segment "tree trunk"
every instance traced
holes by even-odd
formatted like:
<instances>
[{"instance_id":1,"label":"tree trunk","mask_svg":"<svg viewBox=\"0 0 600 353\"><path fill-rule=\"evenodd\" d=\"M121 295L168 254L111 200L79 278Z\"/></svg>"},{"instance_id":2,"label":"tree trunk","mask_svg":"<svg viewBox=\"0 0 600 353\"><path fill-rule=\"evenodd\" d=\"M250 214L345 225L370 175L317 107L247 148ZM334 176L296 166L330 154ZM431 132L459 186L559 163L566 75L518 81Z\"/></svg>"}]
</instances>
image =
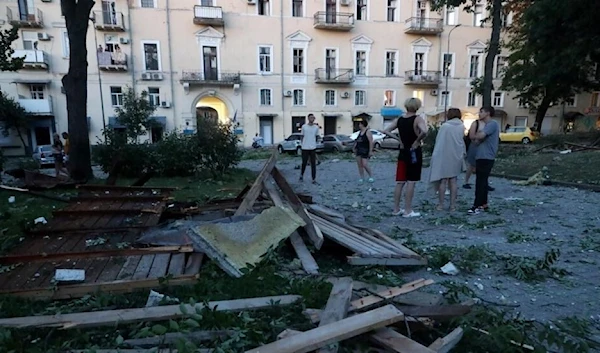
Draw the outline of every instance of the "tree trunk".
<instances>
[{"instance_id":1,"label":"tree trunk","mask_svg":"<svg viewBox=\"0 0 600 353\"><path fill-rule=\"evenodd\" d=\"M502 13L502 0L493 0L492 9L492 32L489 46L485 62L483 84L483 106L492 106L492 99L494 68L495 59L499 51L500 43L500 36L502 21L501 15Z\"/></svg>"},{"instance_id":2,"label":"tree trunk","mask_svg":"<svg viewBox=\"0 0 600 353\"><path fill-rule=\"evenodd\" d=\"M69 162L71 177L77 181L85 181L92 177L90 145L89 140L89 130L87 118L87 46L86 39L91 9L95 4L93 0L61 0L61 5L66 24L69 39L70 55L68 72L62 80L66 95L68 118L68 128L70 140Z\"/></svg>"},{"instance_id":3,"label":"tree trunk","mask_svg":"<svg viewBox=\"0 0 600 353\"><path fill-rule=\"evenodd\" d=\"M26 156L31 158L32 154L31 146L30 146L26 144L21 131L18 127L16 130L16 131L19 138L23 146L24 151Z\"/></svg>"},{"instance_id":4,"label":"tree trunk","mask_svg":"<svg viewBox=\"0 0 600 353\"><path fill-rule=\"evenodd\" d=\"M552 99L547 95L545 95L537 109L535 120L535 122L536 128L538 132L541 132L542 124L548 110L553 99Z\"/></svg>"}]
</instances>

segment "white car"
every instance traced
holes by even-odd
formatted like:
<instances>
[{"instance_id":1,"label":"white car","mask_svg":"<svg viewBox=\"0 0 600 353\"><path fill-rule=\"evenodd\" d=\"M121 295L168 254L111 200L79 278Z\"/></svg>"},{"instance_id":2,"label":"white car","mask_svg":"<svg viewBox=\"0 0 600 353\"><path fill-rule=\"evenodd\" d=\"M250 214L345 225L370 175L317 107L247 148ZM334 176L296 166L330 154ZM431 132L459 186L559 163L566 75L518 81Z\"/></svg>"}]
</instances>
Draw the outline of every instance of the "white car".
<instances>
[{"instance_id":1,"label":"white car","mask_svg":"<svg viewBox=\"0 0 600 353\"><path fill-rule=\"evenodd\" d=\"M380 148L382 145L383 140L386 136L385 134L379 131L374 129L370 129L371 133L372 133L374 146L376 148ZM357 131L350 135L350 138L355 141L361 131Z\"/></svg>"}]
</instances>

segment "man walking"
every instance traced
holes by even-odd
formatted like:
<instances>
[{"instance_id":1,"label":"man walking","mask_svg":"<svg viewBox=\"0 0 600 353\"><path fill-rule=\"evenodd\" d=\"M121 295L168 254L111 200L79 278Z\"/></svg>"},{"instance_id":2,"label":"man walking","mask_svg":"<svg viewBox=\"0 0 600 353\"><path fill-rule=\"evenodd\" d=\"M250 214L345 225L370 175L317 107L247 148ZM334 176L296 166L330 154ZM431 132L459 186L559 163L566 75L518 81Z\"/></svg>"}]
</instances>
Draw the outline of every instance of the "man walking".
<instances>
[{"instance_id":1,"label":"man walking","mask_svg":"<svg viewBox=\"0 0 600 353\"><path fill-rule=\"evenodd\" d=\"M496 110L492 107L482 107L479 112L479 118L485 125L481 130L476 132L475 139L479 143L476 154L476 174L475 201L472 208L467 212L470 214L477 214L488 209L488 182L498 150L499 144L499 140L500 126L493 118Z\"/></svg>"},{"instance_id":2,"label":"man walking","mask_svg":"<svg viewBox=\"0 0 600 353\"><path fill-rule=\"evenodd\" d=\"M301 174L299 180L303 182L303 176L308 162L310 157L311 169L312 183L316 185L316 157L317 139L319 135L319 129L318 125L314 124L315 118L314 114L308 114L308 123L303 125L301 129L301 141L302 157Z\"/></svg>"}]
</instances>

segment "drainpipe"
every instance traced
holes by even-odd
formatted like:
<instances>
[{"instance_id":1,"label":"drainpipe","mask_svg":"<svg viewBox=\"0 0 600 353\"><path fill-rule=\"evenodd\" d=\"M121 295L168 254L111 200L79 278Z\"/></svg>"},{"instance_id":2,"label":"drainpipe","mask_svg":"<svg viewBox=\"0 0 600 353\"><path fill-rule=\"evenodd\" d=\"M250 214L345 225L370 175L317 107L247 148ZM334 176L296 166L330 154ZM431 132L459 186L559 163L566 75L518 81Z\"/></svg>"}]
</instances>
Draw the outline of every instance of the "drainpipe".
<instances>
[{"instance_id":1,"label":"drainpipe","mask_svg":"<svg viewBox=\"0 0 600 353\"><path fill-rule=\"evenodd\" d=\"M173 118L174 128L176 128L175 120L177 115L176 116L175 106L177 106L173 103L174 97L174 89L173 76L174 74L172 56L171 32L170 23L170 0L166 0L166 23L167 27L168 45L169 71L170 69L169 75L171 98L173 110Z\"/></svg>"},{"instance_id":2,"label":"drainpipe","mask_svg":"<svg viewBox=\"0 0 600 353\"><path fill-rule=\"evenodd\" d=\"M136 93L136 89L135 70L135 65L133 45L134 41L133 40L132 13L132 10L130 2L128 2L128 19L129 37L130 49L131 47L130 54L130 63L132 83L132 89L134 94Z\"/></svg>"},{"instance_id":3,"label":"drainpipe","mask_svg":"<svg viewBox=\"0 0 600 353\"><path fill-rule=\"evenodd\" d=\"M283 123L283 134L282 138L286 137L285 136L285 126L286 128L285 119L285 113L284 80L285 80L284 75L284 71L285 67L284 62L284 19L283 0L281 0L280 3L280 53L281 87L281 103Z\"/></svg>"}]
</instances>

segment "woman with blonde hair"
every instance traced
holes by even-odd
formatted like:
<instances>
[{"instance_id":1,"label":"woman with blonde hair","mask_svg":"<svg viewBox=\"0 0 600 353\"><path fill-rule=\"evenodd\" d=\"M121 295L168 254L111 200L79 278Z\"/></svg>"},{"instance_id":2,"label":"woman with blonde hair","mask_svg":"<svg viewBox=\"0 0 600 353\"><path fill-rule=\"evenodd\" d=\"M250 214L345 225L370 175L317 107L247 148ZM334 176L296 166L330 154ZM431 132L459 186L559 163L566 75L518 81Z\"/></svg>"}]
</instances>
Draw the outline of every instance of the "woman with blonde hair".
<instances>
[{"instance_id":1,"label":"woman with blonde hair","mask_svg":"<svg viewBox=\"0 0 600 353\"><path fill-rule=\"evenodd\" d=\"M437 207L440 211L444 209L446 187L450 188L450 211L455 211L458 187L457 180L458 175L462 173L464 166L464 159L466 155L466 151L464 139L464 125L461 119L462 115L460 110L455 108L450 108L447 114L447 121L441 125L437 135L431 160L429 181L433 189L438 191L439 203Z\"/></svg>"}]
</instances>

